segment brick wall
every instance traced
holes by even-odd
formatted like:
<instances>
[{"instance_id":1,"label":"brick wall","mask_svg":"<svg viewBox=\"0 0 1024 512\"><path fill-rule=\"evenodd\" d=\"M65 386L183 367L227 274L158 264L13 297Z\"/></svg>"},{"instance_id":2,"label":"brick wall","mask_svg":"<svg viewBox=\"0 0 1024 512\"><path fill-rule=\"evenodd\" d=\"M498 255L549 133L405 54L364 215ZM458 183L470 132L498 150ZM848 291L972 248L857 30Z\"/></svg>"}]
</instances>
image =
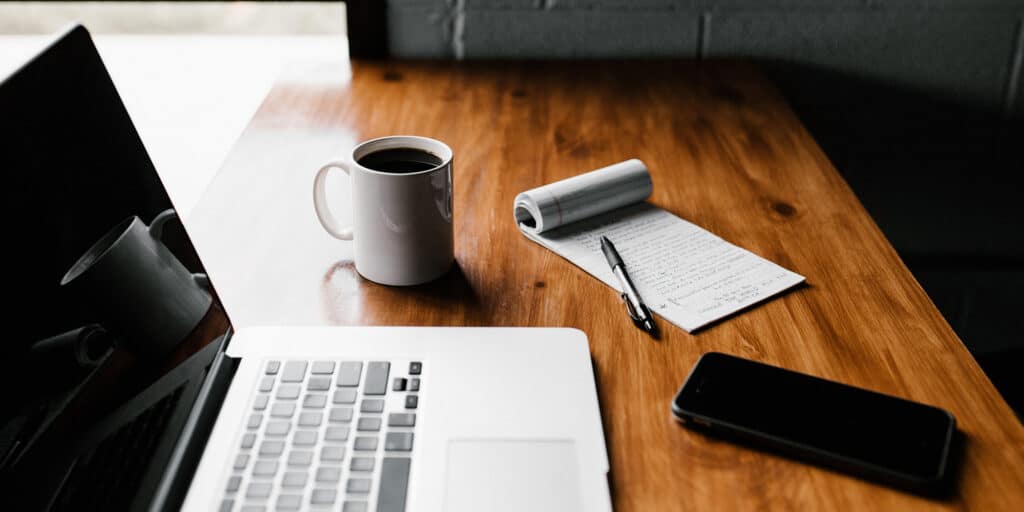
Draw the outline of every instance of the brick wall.
<instances>
[{"instance_id":1,"label":"brick wall","mask_svg":"<svg viewBox=\"0 0 1024 512\"><path fill-rule=\"evenodd\" d=\"M819 67L897 86L903 86L976 106L1024 115L1024 79L1020 76L1024 46L1024 0L388 0L390 48L394 56L468 59L481 58L700 57L745 56Z\"/></svg>"}]
</instances>

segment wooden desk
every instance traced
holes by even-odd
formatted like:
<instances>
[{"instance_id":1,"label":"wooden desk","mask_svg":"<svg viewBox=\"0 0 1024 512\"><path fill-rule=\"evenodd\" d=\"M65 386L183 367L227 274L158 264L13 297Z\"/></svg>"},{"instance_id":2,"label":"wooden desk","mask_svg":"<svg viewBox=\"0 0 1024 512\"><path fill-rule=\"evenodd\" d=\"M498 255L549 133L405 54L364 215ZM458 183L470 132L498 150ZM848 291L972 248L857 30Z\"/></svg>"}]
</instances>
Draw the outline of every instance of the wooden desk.
<instances>
[{"instance_id":1,"label":"wooden desk","mask_svg":"<svg viewBox=\"0 0 1024 512\"><path fill-rule=\"evenodd\" d=\"M567 326L583 329L590 337L612 467L611 479L617 511L761 509L1007 509L1024 502L1024 429L776 89L750 65L735 62L509 63L357 62L280 82L266 100L189 220L196 244L236 326L302 324ZM649 166L655 185L651 201L737 244L807 276L808 285L691 336L663 321L663 341L653 342L628 322L617 294L572 265L520 235L512 222L512 199L517 192L631 157L641 158ZM943 407L955 415L967 440L962 477L952 501L934 501L709 438L680 427L669 416L669 401L700 354L714 349ZM350 245L330 238L317 224L311 204L312 177L320 163L367 138L402 133L427 135L447 142L455 150L456 269L437 283L413 288L389 288L364 281L353 270Z\"/></svg>"}]
</instances>

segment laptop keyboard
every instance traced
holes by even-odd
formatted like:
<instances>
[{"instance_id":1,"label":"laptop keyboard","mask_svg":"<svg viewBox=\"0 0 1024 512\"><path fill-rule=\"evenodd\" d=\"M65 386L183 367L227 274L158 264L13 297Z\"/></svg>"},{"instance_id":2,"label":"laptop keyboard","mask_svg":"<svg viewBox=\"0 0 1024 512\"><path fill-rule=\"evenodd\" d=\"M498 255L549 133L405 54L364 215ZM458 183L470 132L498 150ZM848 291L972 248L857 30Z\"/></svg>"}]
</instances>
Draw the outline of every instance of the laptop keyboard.
<instances>
[{"instance_id":1,"label":"laptop keyboard","mask_svg":"<svg viewBox=\"0 0 1024 512\"><path fill-rule=\"evenodd\" d=\"M344 512L402 512L405 508L423 366L419 361L272 361L264 362L263 373L254 392L228 480L220 510L250 512L269 510L340 510Z\"/></svg>"}]
</instances>

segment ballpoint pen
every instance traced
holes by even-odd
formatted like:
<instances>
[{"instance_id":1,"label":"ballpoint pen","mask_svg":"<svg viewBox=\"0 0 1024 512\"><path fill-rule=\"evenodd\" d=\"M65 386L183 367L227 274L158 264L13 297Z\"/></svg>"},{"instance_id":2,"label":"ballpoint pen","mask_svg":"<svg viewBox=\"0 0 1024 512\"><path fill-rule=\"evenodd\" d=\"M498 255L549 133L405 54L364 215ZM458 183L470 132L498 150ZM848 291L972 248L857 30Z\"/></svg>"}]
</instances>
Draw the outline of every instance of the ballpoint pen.
<instances>
[{"instance_id":1,"label":"ballpoint pen","mask_svg":"<svg viewBox=\"0 0 1024 512\"><path fill-rule=\"evenodd\" d=\"M630 317L636 325L653 336L656 336L656 327L653 320L653 314L643 302L628 275L623 262L612 242L602 235L601 240L601 248L612 271L618 279L623 291L621 295Z\"/></svg>"}]
</instances>

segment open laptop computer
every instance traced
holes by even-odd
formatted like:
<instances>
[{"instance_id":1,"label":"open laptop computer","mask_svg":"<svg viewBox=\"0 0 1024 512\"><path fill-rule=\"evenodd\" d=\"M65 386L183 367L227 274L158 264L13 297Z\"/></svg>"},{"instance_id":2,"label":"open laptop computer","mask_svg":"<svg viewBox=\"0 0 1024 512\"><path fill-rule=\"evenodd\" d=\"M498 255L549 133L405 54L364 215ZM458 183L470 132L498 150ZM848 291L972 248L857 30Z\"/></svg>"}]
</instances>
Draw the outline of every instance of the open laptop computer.
<instances>
[{"instance_id":1,"label":"open laptop computer","mask_svg":"<svg viewBox=\"0 0 1024 512\"><path fill-rule=\"evenodd\" d=\"M0 139L3 143L5 264L10 302L0 387L3 404L0 431L0 508L7 510L342 510L346 511L609 510L608 463L588 346L584 333L572 329L271 327L243 328L234 333L183 227L174 220L173 207L85 28L74 26L0 83ZM115 350L105 351L109 339L118 341Z\"/></svg>"}]
</instances>

